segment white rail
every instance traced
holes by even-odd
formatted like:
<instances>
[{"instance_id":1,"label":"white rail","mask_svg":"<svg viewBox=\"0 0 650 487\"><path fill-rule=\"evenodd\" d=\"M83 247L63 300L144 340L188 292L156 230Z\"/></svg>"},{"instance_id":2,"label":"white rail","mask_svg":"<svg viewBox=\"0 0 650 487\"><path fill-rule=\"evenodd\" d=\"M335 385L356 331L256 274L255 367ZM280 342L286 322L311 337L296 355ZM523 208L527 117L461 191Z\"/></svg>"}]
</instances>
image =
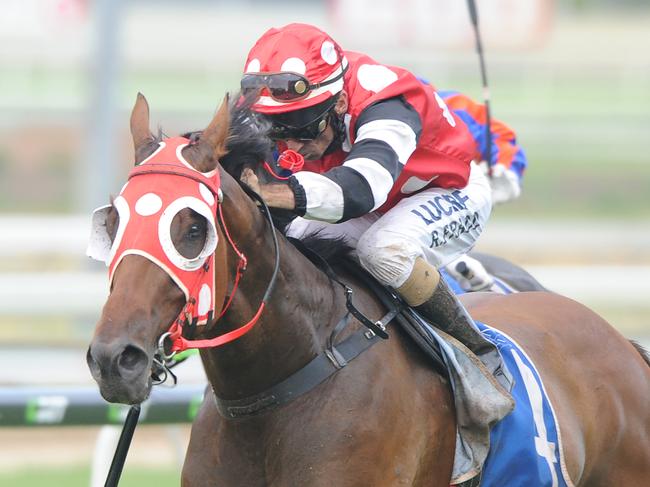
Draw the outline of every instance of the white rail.
<instances>
[{"instance_id":1,"label":"white rail","mask_svg":"<svg viewBox=\"0 0 650 487\"><path fill-rule=\"evenodd\" d=\"M480 250L506 256L510 252L533 255L540 252L544 254L571 252L587 254L601 253L634 255L643 265L650 265L650 221L645 220L623 221L618 220L592 221L539 221L529 222L492 220L479 243ZM90 229L90 215L41 216L25 215L0 216L0 257L39 254L62 254L83 257Z\"/></svg>"},{"instance_id":2,"label":"white rail","mask_svg":"<svg viewBox=\"0 0 650 487\"><path fill-rule=\"evenodd\" d=\"M590 305L605 300L610 304L650 307L647 297L650 293L650 222L608 222L541 222L534 223L508 222L492 222L480 241L479 250L514 259L519 262L567 262L566 256L577 257L581 262L590 263L610 262L615 265L523 265L527 270L549 288ZM96 314L105 300L108 292L106 267L85 257L85 247L89 232L90 216L81 215L59 216L35 216L14 215L0 217L0 259L28 259L32 256L62 256L73 261L77 271L46 272L0 272L0 314L11 315L82 314ZM620 265L620 261L631 262L633 265Z\"/></svg>"},{"instance_id":3,"label":"white rail","mask_svg":"<svg viewBox=\"0 0 650 487\"><path fill-rule=\"evenodd\" d=\"M65 314L97 314L106 299L108 291L106 272L73 272L53 273L10 273L0 274L0 314L19 316L27 315L34 316ZM613 305L636 305L642 307L650 307L650 266L594 266L590 267L574 266L526 266L527 270L549 289L587 304L605 301Z\"/></svg>"}]
</instances>

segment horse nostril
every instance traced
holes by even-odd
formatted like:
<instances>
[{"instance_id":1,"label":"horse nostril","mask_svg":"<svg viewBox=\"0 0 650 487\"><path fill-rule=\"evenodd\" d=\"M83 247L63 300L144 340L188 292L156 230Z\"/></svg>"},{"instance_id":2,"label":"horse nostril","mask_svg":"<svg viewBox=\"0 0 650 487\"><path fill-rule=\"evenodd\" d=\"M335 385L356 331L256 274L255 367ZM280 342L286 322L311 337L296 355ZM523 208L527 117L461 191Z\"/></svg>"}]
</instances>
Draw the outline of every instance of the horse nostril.
<instances>
[{"instance_id":1,"label":"horse nostril","mask_svg":"<svg viewBox=\"0 0 650 487\"><path fill-rule=\"evenodd\" d=\"M87 364L93 376L98 376L99 374L100 369L99 365L91 352L91 348L89 347L86 354L86 358Z\"/></svg>"},{"instance_id":2,"label":"horse nostril","mask_svg":"<svg viewBox=\"0 0 650 487\"><path fill-rule=\"evenodd\" d=\"M132 345L127 345L122 352L119 357L117 364L120 375L124 376L125 374L135 376L140 374L146 368L148 361L146 353L141 349Z\"/></svg>"}]
</instances>

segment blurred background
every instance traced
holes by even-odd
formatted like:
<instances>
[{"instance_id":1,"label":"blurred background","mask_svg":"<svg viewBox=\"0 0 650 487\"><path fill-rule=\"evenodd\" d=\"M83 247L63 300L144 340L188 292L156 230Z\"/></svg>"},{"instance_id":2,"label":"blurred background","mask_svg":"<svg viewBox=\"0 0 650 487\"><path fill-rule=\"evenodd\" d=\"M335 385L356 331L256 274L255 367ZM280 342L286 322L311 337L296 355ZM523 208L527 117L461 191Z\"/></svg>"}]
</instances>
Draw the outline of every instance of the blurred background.
<instances>
[{"instance_id":1,"label":"blurred background","mask_svg":"<svg viewBox=\"0 0 650 487\"><path fill-rule=\"evenodd\" d=\"M295 21L314 23L330 33L346 49L365 51L381 62L405 66L442 89L458 89L481 101L482 95L478 61L466 3L455 0L237 0L2 0L0 39L0 388L94 385L85 364L85 350L107 292L105 267L84 257L91 210L119 191L133 158L127 118L139 90L148 97L153 125L170 135L206 126L225 93L236 90L247 51L267 28ZM644 0L477 0L492 96L493 115L513 127L530 160L521 199L496 208L478 248L521 264L547 286L595 309L625 335L650 346L650 38L650 4ZM99 427L0 428L0 485L88 485ZM138 427L121 486L176 486L189 426L174 427L146 426ZM190 360L180 373L182 383L199 384L203 379L199 362Z\"/></svg>"}]
</instances>

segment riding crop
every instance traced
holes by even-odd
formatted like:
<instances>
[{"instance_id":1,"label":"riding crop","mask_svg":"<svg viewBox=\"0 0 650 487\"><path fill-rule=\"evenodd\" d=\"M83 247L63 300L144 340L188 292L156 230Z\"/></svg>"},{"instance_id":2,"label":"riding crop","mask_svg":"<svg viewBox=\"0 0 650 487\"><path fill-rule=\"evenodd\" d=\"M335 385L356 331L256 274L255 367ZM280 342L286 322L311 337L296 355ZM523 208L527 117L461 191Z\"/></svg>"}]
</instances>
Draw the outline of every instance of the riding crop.
<instances>
[{"instance_id":1,"label":"riding crop","mask_svg":"<svg viewBox=\"0 0 650 487\"><path fill-rule=\"evenodd\" d=\"M490 96L482 43L479 28L478 14L475 2L475 0L468 0L468 5L471 19L474 30L476 42L476 49L479 57L482 82L484 103L486 110L485 141L485 148L483 153L483 157L488 166L488 176L492 176L491 162L492 154L491 112L490 105Z\"/></svg>"},{"instance_id":2,"label":"riding crop","mask_svg":"<svg viewBox=\"0 0 650 487\"><path fill-rule=\"evenodd\" d=\"M123 469L130 445L138 420L141 408L140 405L134 405L129 408L124 424L116 449L105 483L105 487L117 487Z\"/></svg>"}]
</instances>

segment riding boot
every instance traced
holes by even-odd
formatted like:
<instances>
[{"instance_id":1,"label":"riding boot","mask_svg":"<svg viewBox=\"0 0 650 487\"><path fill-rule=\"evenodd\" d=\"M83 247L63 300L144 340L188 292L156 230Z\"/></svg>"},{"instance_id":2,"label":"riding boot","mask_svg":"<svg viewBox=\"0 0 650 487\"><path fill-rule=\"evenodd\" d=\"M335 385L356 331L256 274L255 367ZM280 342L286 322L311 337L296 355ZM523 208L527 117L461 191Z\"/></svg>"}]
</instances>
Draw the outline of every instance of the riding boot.
<instances>
[{"instance_id":1,"label":"riding boot","mask_svg":"<svg viewBox=\"0 0 650 487\"><path fill-rule=\"evenodd\" d=\"M495 345L484 337L478 329L475 323L457 297L435 268L419 257L415 263L412 273L404 284L396 290L426 321L448 334L463 344L478 357L493 375L498 376L502 374L502 359Z\"/></svg>"},{"instance_id":2,"label":"riding boot","mask_svg":"<svg viewBox=\"0 0 650 487\"><path fill-rule=\"evenodd\" d=\"M434 292L429 299L414 309L433 325L460 341L475 354L479 356L494 349L494 345L483 337L473 320L448 285L444 278L441 278Z\"/></svg>"}]
</instances>

